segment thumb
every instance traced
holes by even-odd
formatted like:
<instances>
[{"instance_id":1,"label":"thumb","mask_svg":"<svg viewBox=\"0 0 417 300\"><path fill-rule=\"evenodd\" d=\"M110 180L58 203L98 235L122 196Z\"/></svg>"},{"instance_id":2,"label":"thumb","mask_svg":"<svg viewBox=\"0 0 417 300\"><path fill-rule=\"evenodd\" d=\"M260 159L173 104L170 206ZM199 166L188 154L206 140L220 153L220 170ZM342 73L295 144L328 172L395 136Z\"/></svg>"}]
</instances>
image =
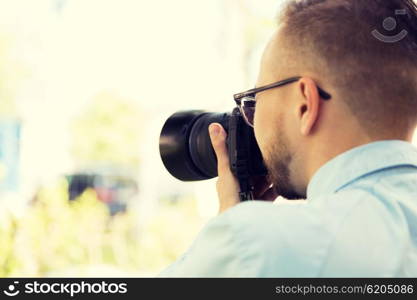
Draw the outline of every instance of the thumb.
<instances>
[{"instance_id":1,"label":"thumb","mask_svg":"<svg viewBox=\"0 0 417 300\"><path fill-rule=\"evenodd\" d=\"M217 123L212 123L209 127L210 138L217 158L218 166L218 175L224 174L226 172L230 172L229 160L227 147L226 146L226 142L227 134L221 125Z\"/></svg>"}]
</instances>

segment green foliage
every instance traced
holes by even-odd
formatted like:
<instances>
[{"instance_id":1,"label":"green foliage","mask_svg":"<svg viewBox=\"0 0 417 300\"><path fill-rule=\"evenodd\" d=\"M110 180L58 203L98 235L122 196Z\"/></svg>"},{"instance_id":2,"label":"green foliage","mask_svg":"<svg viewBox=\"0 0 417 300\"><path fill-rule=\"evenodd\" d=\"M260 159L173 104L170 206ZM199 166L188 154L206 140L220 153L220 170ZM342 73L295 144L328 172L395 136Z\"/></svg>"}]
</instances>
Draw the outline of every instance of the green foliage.
<instances>
[{"instance_id":1,"label":"green foliage","mask_svg":"<svg viewBox=\"0 0 417 300\"><path fill-rule=\"evenodd\" d=\"M72 153L76 160L81 164L98 162L103 162L132 167L137 167L139 162L139 155L141 124L141 115L138 108L131 102L121 98L114 94L107 92L103 92L94 98L90 107L80 117L76 119L73 125L73 144Z\"/></svg>"},{"instance_id":2,"label":"green foliage","mask_svg":"<svg viewBox=\"0 0 417 300\"><path fill-rule=\"evenodd\" d=\"M10 214L8 218L2 217L0 224L0 277L47 276L153 276L174 260L187 248L203 223L197 216L194 198L184 199L175 205L163 205L156 215L140 228L138 215L131 211L110 217L107 207L99 201L93 190L87 190L75 201L68 201L67 182L63 180L40 190L36 198L24 215L17 217Z\"/></svg>"}]
</instances>

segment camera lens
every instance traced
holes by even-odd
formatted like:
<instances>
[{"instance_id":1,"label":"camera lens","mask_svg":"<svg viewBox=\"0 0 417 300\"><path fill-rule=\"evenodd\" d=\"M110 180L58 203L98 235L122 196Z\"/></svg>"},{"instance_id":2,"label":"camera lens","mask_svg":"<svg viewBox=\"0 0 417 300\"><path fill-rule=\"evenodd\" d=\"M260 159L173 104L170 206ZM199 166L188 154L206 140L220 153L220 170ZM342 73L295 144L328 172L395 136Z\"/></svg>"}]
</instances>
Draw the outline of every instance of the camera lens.
<instances>
[{"instance_id":1,"label":"camera lens","mask_svg":"<svg viewBox=\"0 0 417 300\"><path fill-rule=\"evenodd\" d=\"M161 132L159 145L161 158L166 168L171 175L182 181L198 181L217 177L217 160L211 142L208 131L208 127L212 122L220 123L228 132L228 121L231 114L225 113L211 113L199 110L185 111L174 113L165 123Z\"/></svg>"}]
</instances>

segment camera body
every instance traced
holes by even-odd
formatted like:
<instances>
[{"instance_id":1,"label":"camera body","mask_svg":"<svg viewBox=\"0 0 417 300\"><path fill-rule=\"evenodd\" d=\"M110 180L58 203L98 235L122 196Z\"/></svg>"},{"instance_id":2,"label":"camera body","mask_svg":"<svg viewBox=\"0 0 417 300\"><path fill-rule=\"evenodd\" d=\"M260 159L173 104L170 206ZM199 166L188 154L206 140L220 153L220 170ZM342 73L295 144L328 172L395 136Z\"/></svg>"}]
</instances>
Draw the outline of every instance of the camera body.
<instances>
[{"instance_id":1,"label":"camera body","mask_svg":"<svg viewBox=\"0 0 417 300\"><path fill-rule=\"evenodd\" d=\"M265 176L267 171L264 165L261 153L255 138L253 128L247 125L237 107L230 113L212 113L199 110L178 112L172 115L165 123L161 132L159 145L161 158L167 170L176 178L182 181L196 181L210 179L218 176L217 171L217 160L209 135L208 128L211 123L220 123L228 134L226 144L228 151L230 163L230 169L239 181L241 190L241 200L247 200L253 198L251 194L252 188L250 184L250 178L254 176Z\"/></svg>"},{"instance_id":2,"label":"camera body","mask_svg":"<svg viewBox=\"0 0 417 300\"><path fill-rule=\"evenodd\" d=\"M264 165L262 156L254 135L254 131L252 127L248 126L244 120L238 108L235 108L229 118L229 123L227 145L230 162L230 167L234 175L238 178L257 176L266 176L267 171Z\"/></svg>"}]
</instances>

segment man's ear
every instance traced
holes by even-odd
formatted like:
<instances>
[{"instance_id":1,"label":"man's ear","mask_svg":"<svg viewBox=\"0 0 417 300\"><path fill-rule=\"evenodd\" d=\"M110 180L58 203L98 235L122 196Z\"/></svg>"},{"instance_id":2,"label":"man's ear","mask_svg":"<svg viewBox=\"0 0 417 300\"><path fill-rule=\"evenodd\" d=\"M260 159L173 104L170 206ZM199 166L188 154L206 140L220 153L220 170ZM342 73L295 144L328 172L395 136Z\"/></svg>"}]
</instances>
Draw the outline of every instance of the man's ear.
<instances>
[{"instance_id":1,"label":"man's ear","mask_svg":"<svg viewBox=\"0 0 417 300\"><path fill-rule=\"evenodd\" d=\"M317 123L319 116L320 104L321 104L317 86L313 80L306 77L304 77L299 80L298 84L301 94L302 98L302 102L298 105L298 115L300 123L300 130L301 134L306 135L311 134L315 124Z\"/></svg>"}]
</instances>

